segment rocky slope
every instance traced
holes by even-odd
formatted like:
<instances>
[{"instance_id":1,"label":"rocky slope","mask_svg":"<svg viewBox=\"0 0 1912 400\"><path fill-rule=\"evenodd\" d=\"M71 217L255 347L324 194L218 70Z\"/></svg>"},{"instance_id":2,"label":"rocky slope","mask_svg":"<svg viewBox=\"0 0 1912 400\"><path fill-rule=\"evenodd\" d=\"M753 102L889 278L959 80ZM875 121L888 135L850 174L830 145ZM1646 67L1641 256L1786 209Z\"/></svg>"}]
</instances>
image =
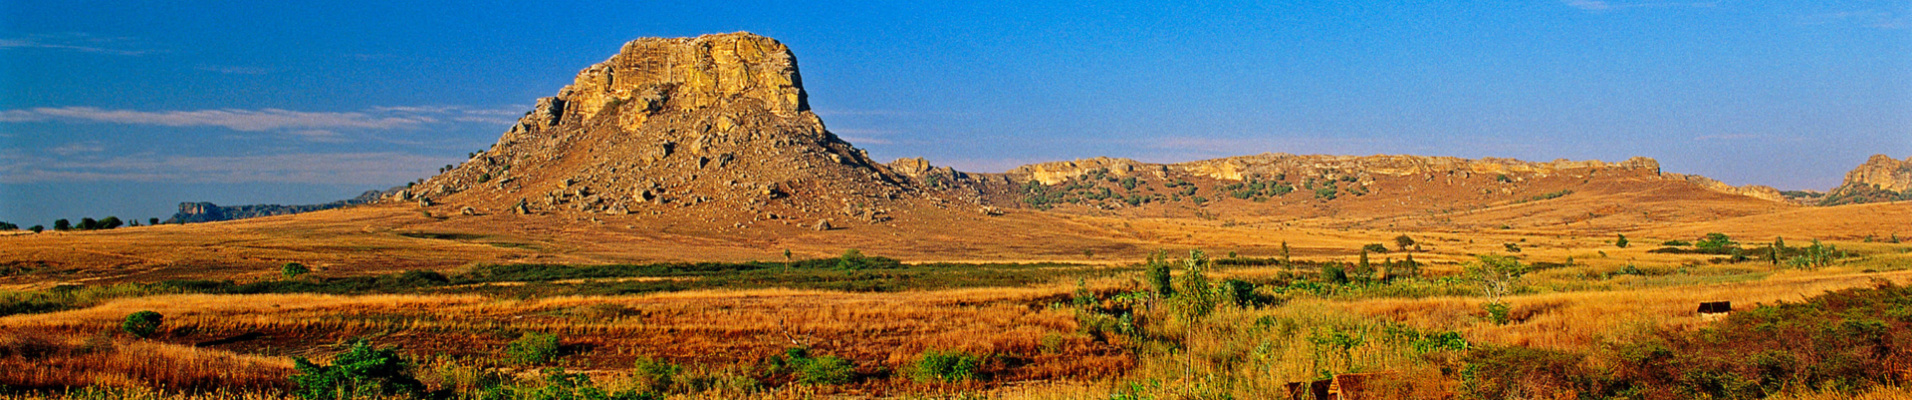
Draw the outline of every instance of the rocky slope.
<instances>
[{"instance_id":1,"label":"rocky slope","mask_svg":"<svg viewBox=\"0 0 1912 400\"><path fill-rule=\"evenodd\" d=\"M1841 185L1829 192L1820 203L1823 205L1855 204L1890 201L1912 200L1912 158L1901 161L1882 154L1871 157L1864 163L1848 173Z\"/></svg>"},{"instance_id":2,"label":"rocky slope","mask_svg":"<svg viewBox=\"0 0 1912 400\"><path fill-rule=\"evenodd\" d=\"M568 212L663 215L691 213L710 218L770 219L844 217L875 221L886 219L893 204L914 191L907 177L891 172L830 132L808 106L795 59L788 47L774 40L746 32L675 39L645 38L626 43L617 55L583 70L554 97L544 98L488 151L395 197L402 200L470 207L474 213L535 213Z\"/></svg>"}]
</instances>

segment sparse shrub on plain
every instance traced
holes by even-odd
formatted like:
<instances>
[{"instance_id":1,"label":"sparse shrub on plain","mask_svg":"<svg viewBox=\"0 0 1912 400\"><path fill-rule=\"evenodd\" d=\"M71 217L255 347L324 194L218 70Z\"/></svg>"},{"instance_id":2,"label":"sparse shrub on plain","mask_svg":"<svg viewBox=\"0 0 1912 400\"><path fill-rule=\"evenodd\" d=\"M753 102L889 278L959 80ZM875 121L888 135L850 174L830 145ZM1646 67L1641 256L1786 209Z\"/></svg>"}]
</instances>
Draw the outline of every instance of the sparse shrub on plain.
<instances>
[{"instance_id":1,"label":"sparse shrub on plain","mask_svg":"<svg viewBox=\"0 0 1912 400\"><path fill-rule=\"evenodd\" d=\"M849 360L830 355L814 356L805 347L793 347L786 349L785 354L772 356L765 359L765 370L774 375L787 374L796 382L810 384L824 384L831 385L847 383L856 378L855 364Z\"/></svg>"},{"instance_id":2,"label":"sparse shrub on plain","mask_svg":"<svg viewBox=\"0 0 1912 400\"><path fill-rule=\"evenodd\" d=\"M632 371L633 377L656 392L666 392L674 385L677 376L682 372L682 366L669 361L640 355L634 362Z\"/></svg>"},{"instance_id":3,"label":"sparse shrub on plain","mask_svg":"<svg viewBox=\"0 0 1912 400\"><path fill-rule=\"evenodd\" d=\"M550 334L534 332L526 332L520 338L508 343L505 352L508 359L516 363L531 365L548 363L556 360L560 355L559 338L554 334Z\"/></svg>"},{"instance_id":4,"label":"sparse shrub on plain","mask_svg":"<svg viewBox=\"0 0 1912 400\"><path fill-rule=\"evenodd\" d=\"M139 338L147 338L156 333L163 322L163 316L159 313L152 311L140 311L131 314L126 317L122 323L122 330Z\"/></svg>"},{"instance_id":5,"label":"sparse shrub on plain","mask_svg":"<svg viewBox=\"0 0 1912 400\"><path fill-rule=\"evenodd\" d=\"M1617 234L1617 238L1614 243L1616 247L1625 248L1629 245L1629 241L1624 234Z\"/></svg>"},{"instance_id":6,"label":"sparse shrub on plain","mask_svg":"<svg viewBox=\"0 0 1912 400\"><path fill-rule=\"evenodd\" d=\"M952 382L965 381L980 378L983 357L966 352L950 350L946 351L933 349L924 352L914 365L913 378L919 381L931 381Z\"/></svg>"},{"instance_id":7,"label":"sparse shrub on plain","mask_svg":"<svg viewBox=\"0 0 1912 400\"><path fill-rule=\"evenodd\" d=\"M315 364L303 357L294 357L294 368L299 372L291 378L297 388L293 393L298 397L306 400L379 398L396 397L414 397L424 394L425 386L411 374L411 364L404 360L392 348L377 349L362 340L353 343L348 351L337 356L329 366Z\"/></svg>"},{"instance_id":8,"label":"sparse shrub on plain","mask_svg":"<svg viewBox=\"0 0 1912 400\"><path fill-rule=\"evenodd\" d=\"M288 262L283 265L281 269L282 276L287 279L294 279L301 275L309 273L310 269L302 264L295 262Z\"/></svg>"}]
</instances>

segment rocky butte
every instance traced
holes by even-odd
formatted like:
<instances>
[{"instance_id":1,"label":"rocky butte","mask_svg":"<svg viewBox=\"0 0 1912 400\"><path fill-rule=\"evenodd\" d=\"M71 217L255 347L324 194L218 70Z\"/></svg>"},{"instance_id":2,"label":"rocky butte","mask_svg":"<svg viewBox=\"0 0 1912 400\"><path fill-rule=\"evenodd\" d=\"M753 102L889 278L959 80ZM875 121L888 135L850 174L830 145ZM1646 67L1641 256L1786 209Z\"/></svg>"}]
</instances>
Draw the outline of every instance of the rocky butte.
<instances>
[{"instance_id":1,"label":"rocky butte","mask_svg":"<svg viewBox=\"0 0 1912 400\"><path fill-rule=\"evenodd\" d=\"M879 220L889 204L911 191L903 178L876 164L864 153L829 132L808 106L795 57L787 46L771 39L746 32L685 38L643 38L626 43L617 54L578 73L574 81L552 97L544 98L493 146L455 168L393 197L407 201L436 202L473 207L480 213L583 212L609 214L694 214L712 217L811 218L849 208L860 217Z\"/></svg>"}]
</instances>

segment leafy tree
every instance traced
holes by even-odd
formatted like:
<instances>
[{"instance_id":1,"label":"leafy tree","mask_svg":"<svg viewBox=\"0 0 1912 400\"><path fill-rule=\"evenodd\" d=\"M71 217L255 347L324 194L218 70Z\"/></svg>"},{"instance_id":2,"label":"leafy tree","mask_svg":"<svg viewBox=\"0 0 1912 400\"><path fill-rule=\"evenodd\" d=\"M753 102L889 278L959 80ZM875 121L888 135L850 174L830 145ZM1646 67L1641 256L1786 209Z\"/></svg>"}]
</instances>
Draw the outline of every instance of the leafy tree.
<instances>
[{"instance_id":1,"label":"leafy tree","mask_svg":"<svg viewBox=\"0 0 1912 400\"><path fill-rule=\"evenodd\" d=\"M1417 241L1406 235L1400 235L1393 239L1399 249L1404 252L1408 251L1410 247L1415 245Z\"/></svg>"},{"instance_id":2,"label":"leafy tree","mask_svg":"<svg viewBox=\"0 0 1912 400\"><path fill-rule=\"evenodd\" d=\"M97 229L113 229L124 226L124 222L115 216L109 216L97 222L98 224Z\"/></svg>"},{"instance_id":3,"label":"leafy tree","mask_svg":"<svg viewBox=\"0 0 1912 400\"><path fill-rule=\"evenodd\" d=\"M865 268L864 257L859 250L852 248L845 251L839 258L837 269L854 270Z\"/></svg>"},{"instance_id":4,"label":"leafy tree","mask_svg":"<svg viewBox=\"0 0 1912 400\"><path fill-rule=\"evenodd\" d=\"M337 356L329 367L313 363L303 357L293 357L297 374L290 378L297 387L293 393L304 400L379 398L398 396L417 396L424 393L425 386L410 374L411 365L399 356L392 348L376 349L364 341L356 341L348 351Z\"/></svg>"},{"instance_id":5,"label":"leafy tree","mask_svg":"<svg viewBox=\"0 0 1912 400\"><path fill-rule=\"evenodd\" d=\"M86 217L81 219L80 225L77 227L81 230L90 230L99 229L100 225L98 221L90 217Z\"/></svg>"},{"instance_id":6,"label":"leafy tree","mask_svg":"<svg viewBox=\"0 0 1912 400\"><path fill-rule=\"evenodd\" d=\"M1344 284L1348 283L1348 277L1345 268L1336 262L1321 264L1321 277L1324 282L1332 284Z\"/></svg>"},{"instance_id":7,"label":"leafy tree","mask_svg":"<svg viewBox=\"0 0 1912 400\"><path fill-rule=\"evenodd\" d=\"M637 378L645 383L655 391L665 391L671 387L677 376L681 373L682 369L680 365L668 361L640 355L634 362L632 373Z\"/></svg>"},{"instance_id":8,"label":"leafy tree","mask_svg":"<svg viewBox=\"0 0 1912 400\"><path fill-rule=\"evenodd\" d=\"M1629 243L1628 239L1622 234L1618 234L1615 242L1614 243L1617 247L1622 248L1626 248Z\"/></svg>"},{"instance_id":9,"label":"leafy tree","mask_svg":"<svg viewBox=\"0 0 1912 400\"><path fill-rule=\"evenodd\" d=\"M1725 234L1715 232L1706 234L1702 239L1694 244L1697 249L1707 251L1724 251L1725 249L1738 245Z\"/></svg>"},{"instance_id":10,"label":"leafy tree","mask_svg":"<svg viewBox=\"0 0 1912 400\"><path fill-rule=\"evenodd\" d=\"M297 262L288 262L283 265L281 269L282 275L287 279L292 279L310 272L309 268Z\"/></svg>"},{"instance_id":11,"label":"leafy tree","mask_svg":"<svg viewBox=\"0 0 1912 400\"><path fill-rule=\"evenodd\" d=\"M30 226L29 230L36 234L44 231L44 227L40 225L35 225L31 227Z\"/></svg>"},{"instance_id":12,"label":"leafy tree","mask_svg":"<svg viewBox=\"0 0 1912 400\"><path fill-rule=\"evenodd\" d=\"M1378 243L1372 243L1363 246L1362 250L1365 252L1376 253L1386 253L1389 251L1385 245Z\"/></svg>"},{"instance_id":13,"label":"leafy tree","mask_svg":"<svg viewBox=\"0 0 1912 400\"><path fill-rule=\"evenodd\" d=\"M57 219L54 223L54 230L59 231L63 231L70 230L72 227L70 222L66 219Z\"/></svg>"},{"instance_id":14,"label":"leafy tree","mask_svg":"<svg viewBox=\"0 0 1912 400\"><path fill-rule=\"evenodd\" d=\"M8 222L0 221L0 230L15 230L19 229L18 225Z\"/></svg>"},{"instance_id":15,"label":"leafy tree","mask_svg":"<svg viewBox=\"0 0 1912 400\"><path fill-rule=\"evenodd\" d=\"M157 312L151 311L140 311L128 315L124 320L122 324L122 329L127 332L137 337L144 338L149 337L158 331L159 326L163 323L163 316Z\"/></svg>"},{"instance_id":16,"label":"leafy tree","mask_svg":"<svg viewBox=\"0 0 1912 400\"><path fill-rule=\"evenodd\" d=\"M155 217L156 218L149 218L148 221L148 225L151 226L155 226L160 224L160 219Z\"/></svg>"}]
</instances>

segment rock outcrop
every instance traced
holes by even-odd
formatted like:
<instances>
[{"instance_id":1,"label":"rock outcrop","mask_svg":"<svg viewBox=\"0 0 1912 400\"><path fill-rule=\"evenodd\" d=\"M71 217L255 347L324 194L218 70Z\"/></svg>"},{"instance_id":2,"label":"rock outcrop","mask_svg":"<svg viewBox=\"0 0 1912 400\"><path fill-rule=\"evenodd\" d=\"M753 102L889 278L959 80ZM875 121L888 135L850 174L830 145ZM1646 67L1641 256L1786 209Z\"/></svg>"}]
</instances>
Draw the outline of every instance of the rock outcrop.
<instances>
[{"instance_id":1,"label":"rock outcrop","mask_svg":"<svg viewBox=\"0 0 1912 400\"><path fill-rule=\"evenodd\" d=\"M1827 194L1820 204L1825 205L1855 204L1890 201L1912 200L1912 157L1902 161L1881 154L1870 157L1867 161L1848 173L1841 185L1835 188Z\"/></svg>"},{"instance_id":2,"label":"rock outcrop","mask_svg":"<svg viewBox=\"0 0 1912 400\"><path fill-rule=\"evenodd\" d=\"M432 199L446 204L475 207L478 212L521 213L577 212L616 214L676 214L701 210L717 218L817 218L844 212L876 221L886 217L871 211L911 193L910 177L894 173L826 130L821 120L809 110L794 55L783 43L747 32L684 38L646 38L627 43L610 59L585 69L554 97L542 99L489 150L397 197L401 200Z\"/></svg>"}]
</instances>

